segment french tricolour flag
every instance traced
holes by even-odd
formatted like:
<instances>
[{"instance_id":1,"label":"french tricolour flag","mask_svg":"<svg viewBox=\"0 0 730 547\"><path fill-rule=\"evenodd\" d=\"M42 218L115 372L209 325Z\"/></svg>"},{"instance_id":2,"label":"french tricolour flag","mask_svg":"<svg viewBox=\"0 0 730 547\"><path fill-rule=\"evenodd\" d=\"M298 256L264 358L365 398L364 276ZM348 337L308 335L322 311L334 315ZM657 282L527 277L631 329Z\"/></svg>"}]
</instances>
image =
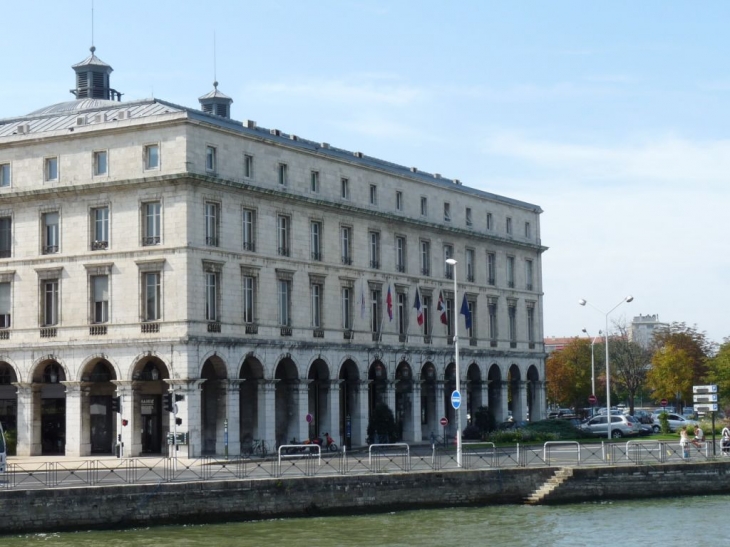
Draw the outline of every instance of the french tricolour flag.
<instances>
[{"instance_id":1,"label":"french tricolour flag","mask_svg":"<svg viewBox=\"0 0 730 547\"><path fill-rule=\"evenodd\" d=\"M417 315L417 321L419 326L422 326L424 321L423 309L419 290L416 286L414 305L412 306L416 309Z\"/></svg>"}]
</instances>

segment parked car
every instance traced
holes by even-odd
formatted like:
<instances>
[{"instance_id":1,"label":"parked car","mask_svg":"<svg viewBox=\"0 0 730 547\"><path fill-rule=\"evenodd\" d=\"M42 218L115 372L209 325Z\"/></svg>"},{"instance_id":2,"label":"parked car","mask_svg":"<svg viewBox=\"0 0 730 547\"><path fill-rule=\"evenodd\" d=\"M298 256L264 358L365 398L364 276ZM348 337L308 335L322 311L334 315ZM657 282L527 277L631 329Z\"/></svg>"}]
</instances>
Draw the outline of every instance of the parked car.
<instances>
[{"instance_id":1,"label":"parked car","mask_svg":"<svg viewBox=\"0 0 730 547\"><path fill-rule=\"evenodd\" d=\"M548 419L564 418L568 419L575 418L574 412L571 409L565 408L555 410L548 412Z\"/></svg>"},{"instance_id":2,"label":"parked car","mask_svg":"<svg viewBox=\"0 0 730 547\"><path fill-rule=\"evenodd\" d=\"M685 426L690 430L699 423L696 420L688 419L676 413L667 413L668 423L669 421L669 427L672 432L676 432ZM652 426L656 434L661 430L660 415L661 413L654 415L654 422Z\"/></svg>"},{"instance_id":3,"label":"parked car","mask_svg":"<svg viewBox=\"0 0 730 547\"><path fill-rule=\"evenodd\" d=\"M638 429L638 434L641 436L646 436L650 435L654 433L653 424L646 424L640 421L637 417L628 415L630 416L625 416L629 421L634 422Z\"/></svg>"},{"instance_id":4,"label":"parked car","mask_svg":"<svg viewBox=\"0 0 730 547\"><path fill-rule=\"evenodd\" d=\"M640 426L623 415L611 415L611 434L612 438L620 438L626 436L634 436L640 434ZM608 423L606 415L599 415L587 421L581 425L581 430L588 434L599 436L607 436Z\"/></svg>"}]
</instances>

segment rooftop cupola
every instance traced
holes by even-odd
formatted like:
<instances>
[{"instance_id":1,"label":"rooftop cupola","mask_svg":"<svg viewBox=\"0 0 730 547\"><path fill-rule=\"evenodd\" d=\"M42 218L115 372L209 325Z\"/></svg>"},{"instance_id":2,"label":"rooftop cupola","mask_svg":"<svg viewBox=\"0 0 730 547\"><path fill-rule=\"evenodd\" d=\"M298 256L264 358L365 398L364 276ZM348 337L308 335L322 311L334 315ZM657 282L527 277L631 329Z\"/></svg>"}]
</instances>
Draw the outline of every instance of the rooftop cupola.
<instances>
[{"instance_id":1,"label":"rooftop cupola","mask_svg":"<svg viewBox=\"0 0 730 547\"><path fill-rule=\"evenodd\" d=\"M230 118L230 106L233 101L232 99L218 90L218 81L213 81L214 90L200 97L199 100L202 111L208 113L226 118Z\"/></svg>"},{"instance_id":2,"label":"rooftop cupola","mask_svg":"<svg viewBox=\"0 0 730 547\"><path fill-rule=\"evenodd\" d=\"M76 99L85 99L90 98L95 99L112 100L121 101L121 93L115 90L110 87L110 75L113 70L111 66L100 60L95 54L95 46L91 46L90 50L91 55L81 62L74 65L72 67L76 73L76 89L70 91L75 95Z\"/></svg>"}]
</instances>

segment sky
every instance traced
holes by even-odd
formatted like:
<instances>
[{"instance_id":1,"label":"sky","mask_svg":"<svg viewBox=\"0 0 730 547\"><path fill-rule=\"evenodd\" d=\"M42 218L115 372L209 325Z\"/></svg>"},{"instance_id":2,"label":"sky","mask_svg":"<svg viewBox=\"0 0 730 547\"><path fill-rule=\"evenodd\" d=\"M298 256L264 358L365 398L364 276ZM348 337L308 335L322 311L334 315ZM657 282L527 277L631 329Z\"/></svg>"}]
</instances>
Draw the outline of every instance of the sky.
<instances>
[{"instance_id":1,"label":"sky","mask_svg":"<svg viewBox=\"0 0 730 547\"><path fill-rule=\"evenodd\" d=\"M286 0L216 0L206 3L183 0L94 0L93 40L97 56L113 67L112 84L128 100L156 97L193 108L217 79L220 90L233 98L232 117L350 150L460 180L467 185L541 206L541 240L549 249L543 254L544 330L545 336L576 336L604 328L606 313L630 294L635 298L609 314L610 321L629 321L638 314L658 314L661 321L693 324L717 343L730 334L724 311L730 309L727 275L730 263L727 229L722 228L730 196L730 75L728 71L730 2L626 1L508 1ZM71 65L86 58L92 41L92 2L63 0L0 1L4 21L0 90L0 118L12 117L73 98L68 90L75 86ZM581 297L597 308L578 306Z\"/></svg>"}]
</instances>

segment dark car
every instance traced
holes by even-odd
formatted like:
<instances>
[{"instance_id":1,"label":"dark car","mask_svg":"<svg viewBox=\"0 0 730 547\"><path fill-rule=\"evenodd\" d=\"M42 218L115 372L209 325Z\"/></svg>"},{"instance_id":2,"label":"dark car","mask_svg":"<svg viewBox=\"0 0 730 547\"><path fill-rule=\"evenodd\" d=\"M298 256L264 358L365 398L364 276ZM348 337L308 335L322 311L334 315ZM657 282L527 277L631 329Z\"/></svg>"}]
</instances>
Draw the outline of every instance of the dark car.
<instances>
[{"instance_id":1,"label":"dark car","mask_svg":"<svg viewBox=\"0 0 730 547\"><path fill-rule=\"evenodd\" d=\"M637 417L633 416L626 416L627 420L634 422L638 428L638 432L639 436L646 436L654 434L653 426L642 422Z\"/></svg>"}]
</instances>

